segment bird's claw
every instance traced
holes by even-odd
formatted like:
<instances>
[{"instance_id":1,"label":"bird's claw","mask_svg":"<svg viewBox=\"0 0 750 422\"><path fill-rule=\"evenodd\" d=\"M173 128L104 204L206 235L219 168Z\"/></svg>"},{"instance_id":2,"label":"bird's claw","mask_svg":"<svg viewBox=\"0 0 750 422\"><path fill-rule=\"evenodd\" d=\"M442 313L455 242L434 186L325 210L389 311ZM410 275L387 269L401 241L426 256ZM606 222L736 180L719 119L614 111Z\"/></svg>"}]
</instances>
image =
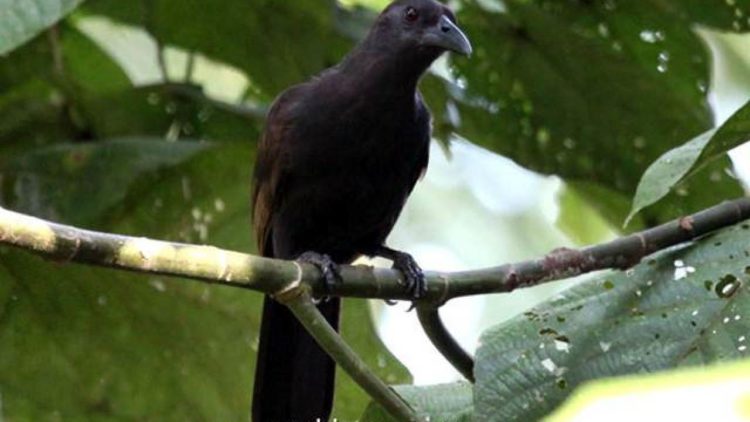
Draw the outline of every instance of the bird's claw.
<instances>
[{"instance_id":1,"label":"bird's claw","mask_svg":"<svg viewBox=\"0 0 750 422\"><path fill-rule=\"evenodd\" d=\"M419 299L425 296L427 289L425 277L421 268L412 256L403 252L397 252L393 258L393 268L400 271L404 277L404 284L409 294L413 296L414 299Z\"/></svg>"},{"instance_id":2,"label":"bird's claw","mask_svg":"<svg viewBox=\"0 0 750 422\"><path fill-rule=\"evenodd\" d=\"M335 286L341 283L342 279L339 270L339 266L333 261L329 255L317 253L311 250L300 255L296 260L299 262L312 264L320 270L324 283L325 288L327 292L331 292Z\"/></svg>"}]
</instances>

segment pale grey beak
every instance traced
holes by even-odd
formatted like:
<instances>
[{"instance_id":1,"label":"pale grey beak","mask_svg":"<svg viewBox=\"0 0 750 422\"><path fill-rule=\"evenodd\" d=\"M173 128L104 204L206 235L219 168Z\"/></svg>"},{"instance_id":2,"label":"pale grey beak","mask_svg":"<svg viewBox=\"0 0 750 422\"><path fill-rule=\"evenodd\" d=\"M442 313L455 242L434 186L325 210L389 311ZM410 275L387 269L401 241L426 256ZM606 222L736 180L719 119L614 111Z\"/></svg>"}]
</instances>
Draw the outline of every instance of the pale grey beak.
<instances>
[{"instance_id":1,"label":"pale grey beak","mask_svg":"<svg viewBox=\"0 0 750 422\"><path fill-rule=\"evenodd\" d=\"M454 24L447 16L443 15L435 26L427 30L422 37L422 45L437 47L467 56L470 56L473 50L470 42L466 36L459 27Z\"/></svg>"}]
</instances>

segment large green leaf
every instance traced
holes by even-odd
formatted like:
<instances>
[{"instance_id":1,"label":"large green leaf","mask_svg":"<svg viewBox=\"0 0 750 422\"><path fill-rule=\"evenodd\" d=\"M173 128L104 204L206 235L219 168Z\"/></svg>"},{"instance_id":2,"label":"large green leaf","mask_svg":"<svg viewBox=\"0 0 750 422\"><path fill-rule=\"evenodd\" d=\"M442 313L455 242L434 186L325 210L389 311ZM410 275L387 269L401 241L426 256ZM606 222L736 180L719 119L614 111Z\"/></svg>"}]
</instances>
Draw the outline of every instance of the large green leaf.
<instances>
[{"instance_id":1,"label":"large green leaf","mask_svg":"<svg viewBox=\"0 0 750 422\"><path fill-rule=\"evenodd\" d=\"M83 96L78 99L82 117L86 121L90 131L96 138L106 138L126 136L157 136L175 140L181 138L195 138L213 141L254 141L259 138L261 124L263 120L261 112L251 116L239 106L232 107L209 99L203 94L201 87L189 84L162 84L97 95Z\"/></svg>"},{"instance_id":2,"label":"large green leaf","mask_svg":"<svg viewBox=\"0 0 750 422\"><path fill-rule=\"evenodd\" d=\"M62 137L63 139L75 137L78 133L75 127L70 124L70 120L62 113L63 106L55 101L50 101L49 97L54 94L50 85L42 81L34 81L5 92L4 96L0 96L0 164L12 157L12 150L25 150L31 147L44 145Z\"/></svg>"},{"instance_id":3,"label":"large green leaf","mask_svg":"<svg viewBox=\"0 0 750 422\"><path fill-rule=\"evenodd\" d=\"M61 71L55 66L53 49L46 36L42 36L0 61L0 85L9 87L0 98L0 143L12 147L28 148L30 139L39 145L69 139L102 139L127 136L150 136L215 140L257 140L264 110L253 110L208 99L200 86L189 84L164 84L138 88L134 88L122 70L92 42L73 27L66 24L60 26L58 45L63 58Z\"/></svg>"},{"instance_id":4,"label":"large green leaf","mask_svg":"<svg viewBox=\"0 0 750 422\"><path fill-rule=\"evenodd\" d=\"M504 13L488 9L479 2L468 2L458 16L476 47L476 55L469 60L455 60L455 68L461 88L449 88L453 98L446 105L458 112L436 114L442 121L437 126L452 124L458 133L537 171L558 174L570 181L586 181L630 198L646 166L667 150L711 128L712 121L706 98L709 75L707 50L691 29L693 15L668 2L550 2L541 0L528 2L510 1ZM741 192L731 180L718 184L696 179L690 182L689 191L701 191L702 195L676 196L674 209L655 209L646 216L649 221L658 222L685 210L705 206ZM624 208L616 218L609 215L611 221L619 225L628 208Z\"/></svg>"},{"instance_id":5,"label":"large green leaf","mask_svg":"<svg viewBox=\"0 0 750 422\"><path fill-rule=\"evenodd\" d=\"M0 56L8 52L27 41L43 30L56 22L80 4L84 0L0 0Z\"/></svg>"},{"instance_id":6,"label":"large green leaf","mask_svg":"<svg viewBox=\"0 0 750 422\"><path fill-rule=\"evenodd\" d=\"M693 243L655 254L628 272L609 272L594 278L537 307L509 322L489 330L482 336L476 358L475 406L478 420L524 421L537 419L551 411L579 384L589 379L634 373L649 372L684 365L702 364L747 356L746 337L749 331L750 296L746 287L750 270L750 249L746 248L750 224L743 223Z\"/></svg>"},{"instance_id":7,"label":"large green leaf","mask_svg":"<svg viewBox=\"0 0 750 422\"><path fill-rule=\"evenodd\" d=\"M719 128L709 131L678 147L667 152L656 160L645 172L639 184L633 202L629 218L648 206L655 203L665 196L678 184L704 165L745 142L750 140L750 103L747 103Z\"/></svg>"},{"instance_id":8,"label":"large green leaf","mask_svg":"<svg viewBox=\"0 0 750 422\"><path fill-rule=\"evenodd\" d=\"M110 92L123 90L131 88L132 84L128 77L115 61L103 51L91 40L73 26L67 24L61 26L59 40L64 71L63 77L78 90L84 92L92 94L104 94ZM51 62L46 68L52 70ZM51 53L46 57L51 58ZM38 73L32 76L38 77Z\"/></svg>"},{"instance_id":9,"label":"large green leaf","mask_svg":"<svg viewBox=\"0 0 750 422\"><path fill-rule=\"evenodd\" d=\"M207 150L209 145L196 142L167 143L157 139L123 139L104 143L64 144L34 150L16 157L2 167L5 178L4 202L17 210L41 217L76 225L91 224L105 215L106 211L122 202L134 182L145 174L183 162L196 154Z\"/></svg>"},{"instance_id":10,"label":"large green leaf","mask_svg":"<svg viewBox=\"0 0 750 422\"><path fill-rule=\"evenodd\" d=\"M55 70L52 48L46 37L41 37L24 47L15 51L6 59L0 61L0 85L6 85L10 88L0 100L0 141L26 143L31 136L38 140L43 135L38 124L52 121L71 130L70 138L103 139L127 136L150 136L215 140L255 140L258 136L264 111L260 110L251 115L240 106L225 104L208 99L199 86L188 84L162 84L134 89L122 70L92 42L71 26L62 24L59 33L59 44L63 60L63 72ZM57 141L66 138L56 125L57 132L49 134ZM4 130L6 120L8 129Z\"/></svg>"},{"instance_id":11,"label":"large green leaf","mask_svg":"<svg viewBox=\"0 0 750 422\"><path fill-rule=\"evenodd\" d=\"M675 33L659 44L641 41L635 28L662 27L661 22L665 17L653 12L647 13L635 5L635 11L604 14L593 7L577 6L579 13L567 12L579 20L588 19L575 25L561 13L551 13L532 5L515 5L509 14L491 13L479 7L467 7L461 15L477 48L477 60L456 62L460 76L468 78L468 103L475 96L485 99L484 114L479 114L474 106L459 129L475 140L538 170L559 173L572 178L589 178L623 189L636 183L640 175L636 163L648 164L647 158L656 155L666 144L678 142L710 126L710 114L703 94L695 84L699 80L707 83L706 55L695 36L681 22L665 23ZM590 23L600 12L602 21L608 28L627 24L632 33L627 37L611 29L602 37ZM656 69L659 51L671 50L669 72L661 73ZM627 158L630 169L622 164ZM670 84L681 89L670 89Z\"/></svg>"},{"instance_id":12,"label":"large green leaf","mask_svg":"<svg viewBox=\"0 0 750 422\"><path fill-rule=\"evenodd\" d=\"M247 405L251 372L252 317L260 302L247 299L233 307L222 305L221 292L155 278L139 278L124 273L48 263L25 253L5 250L0 257L0 343L4 352L0 355L0 388L3 394L3 415L11 420L89 419L240 420Z\"/></svg>"},{"instance_id":13,"label":"large green leaf","mask_svg":"<svg viewBox=\"0 0 750 422\"><path fill-rule=\"evenodd\" d=\"M201 284L85 267L47 263L25 253L2 249L0 284L0 343L4 348L0 361L0 388L3 392L3 414L13 419L88 418L194 420L233 420L246 417L249 404L253 351L261 296ZM73 166L42 185L26 184L24 194L44 200L44 208L64 221L83 220L69 201L74 194L99 186L116 192L88 195L82 212L95 207L102 213L85 212L87 227L96 226L157 237L205 240L218 245L250 250L251 231L247 219L248 189L236 180L249 180L251 149L240 145L211 148L196 146L185 154L179 153L186 145L144 140L80 147L86 157L96 157L102 163L76 166L79 160L69 154L78 148L55 148L59 156L46 158L48 165L67 161ZM71 196L53 196L49 191L68 189L68 184L87 185L75 187ZM10 207L21 203L7 196L3 202ZM104 179L122 182L114 185L101 185ZM160 142L165 148L143 145L148 142ZM40 163L31 159L18 161L33 166ZM248 165L226 166L229 161L244 162ZM113 196L123 197L113 206ZM174 149L173 155L167 154L166 146ZM32 151L35 160L42 159Z\"/></svg>"},{"instance_id":14,"label":"large green leaf","mask_svg":"<svg viewBox=\"0 0 750 422\"><path fill-rule=\"evenodd\" d=\"M604 379L587 383L577 389L571 397L552 414L545 418L545 422L568 422L584 419L595 421L614 419L612 415L625 420L653 420L655 412L668 412L670 420L682 421L699 420L742 420L747 413L744 401L737 397L743 397L746 390L745 384L750 375L750 359L745 358L731 363L722 363L693 368L680 368L653 374L643 374Z\"/></svg>"},{"instance_id":15,"label":"large green leaf","mask_svg":"<svg viewBox=\"0 0 750 422\"><path fill-rule=\"evenodd\" d=\"M87 3L84 9L90 13L106 15L119 21L145 28L164 44L178 46L190 51L197 51L217 60L233 65L245 71L256 88L262 91L261 97L270 100L276 93L292 84L305 80L317 72L338 62L351 42L335 31L336 2L332 0L317 0L301 2L284 2L269 0L250 2L239 0L219 1L143 0L132 2L122 2L118 0L94 0Z\"/></svg>"},{"instance_id":16,"label":"large green leaf","mask_svg":"<svg viewBox=\"0 0 750 422\"><path fill-rule=\"evenodd\" d=\"M128 89L131 85L127 76L112 59L95 44L73 26L64 22L59 25L54 37L54 42L50 41L50 36L41 34L25 45L0 59L0 85L3 89L0 94L5 94L5 89L11 89L28 82L41 80L54 85L67 85L66 89L77 89L92 94L102 94L110 91ZM59 56L59 62L55 61L55 56Z\"/></svg>"},{"instance_id":17,"label":"large green leaf","mask_svg":"<svg viewBox=\"0 0 750 422\"><path fill-rule=\"evenodd\" d=\"M8 150L32 148L71 139L88 138L92 136L78 106L77 96L104 96L113 91L128 90L131 85L127 77L112 60L87 38L68 24L60 24L56 33L54 48L47 35L43 34L0 60L0 150L0 162L13 155ZM54 62L57 54L61 62Z\"/></svg>"},{"instance_id":18,"label":"large green leaf","mask_svg":"<svg viewBox=\"0 0 750 422\"><path fill-rule=\"evenodd\" d=\"M722 3L707 2L700 0L670 0L664 3L671 9L693 22L710 26L726 31L747 32L750 28L750 20L748 20L748 10L750 10L750 1L746 0L726 0ZM651 3L657 3L655 0Z\"/></svg>"}]
</instances>

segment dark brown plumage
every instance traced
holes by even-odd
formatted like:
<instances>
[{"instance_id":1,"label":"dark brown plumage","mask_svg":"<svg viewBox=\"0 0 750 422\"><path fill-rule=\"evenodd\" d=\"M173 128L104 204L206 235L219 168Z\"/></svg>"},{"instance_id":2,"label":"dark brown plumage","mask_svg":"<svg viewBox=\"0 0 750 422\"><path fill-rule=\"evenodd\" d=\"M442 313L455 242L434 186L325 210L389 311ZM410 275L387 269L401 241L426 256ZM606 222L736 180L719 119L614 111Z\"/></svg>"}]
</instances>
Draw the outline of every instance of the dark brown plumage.
<instances>
[{"instance_id":1,"label":"dark brown plumage","mask_svg":"<svg viewBox=\"0 0 750 422\"><path fill-rule=\"evenodd\" d=\"M404 271L409 286L417 297L424 289L421 271L409 255L385 247L384 243L414 185L427 166L430 135L430 115L417 90L418 80L433 61L447 49L469 55L471 48L467 39L457 27L451 11L433 0L397 0L382 12L366 38L339 64L307 82L290 88L281 94L270 109L265 130L259 145L254 177L253 218L259 251L264 256L288 259L301 259L319 265L329 282L336 282L335 264L349 263L361 255L382 256L394 260L394 267ZM333 396L334 364L284 306L267 297L264 306L253 403L253 420L257 422L328 420ZM334 327L338 326L339 300L334 298L320 303L319 308Z\"/></svg>"}]
</instances>

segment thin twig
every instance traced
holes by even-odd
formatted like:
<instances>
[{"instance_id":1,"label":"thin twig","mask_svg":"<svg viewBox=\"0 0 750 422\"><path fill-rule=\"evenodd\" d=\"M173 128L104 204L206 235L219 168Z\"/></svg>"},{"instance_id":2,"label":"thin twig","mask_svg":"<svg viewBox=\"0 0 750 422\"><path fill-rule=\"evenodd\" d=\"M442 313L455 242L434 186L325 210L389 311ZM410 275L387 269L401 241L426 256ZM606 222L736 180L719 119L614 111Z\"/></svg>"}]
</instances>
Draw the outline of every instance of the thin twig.
<instances>
[{"instance_id":1,"label":"thin twig","mask_svg":"<svg viewBox=\"0 0 750 422\"><path fill-rule=\"evenodd\" d=\"M157 63L164 83L169 83L170 81L166 59L166 49L160 33L156 30L157 26L154 9L155 5L151 2L144 3L145 7L142 11L144 16L145 26L147 30L153 38L156 46L156 55Z\"/></svg>"},{"instance_id":2,"label":"thin twig","mask_svg":"<svg viewBox=\"0 0 750 422\"><path fill-rule=\"evenodd\" d=\"M157 53L156 57L158 66L164 83L169 83L170 81L166 59L166 50L163 44L159 38L155 38Z\"/></svg>"},{"instance_id":3,"label":"thin twig","mask_svg":"<svg viewBox=\"0 0 750 422\"><path fill-rule=\"evenodd\" d=\"M361 359L329 324L314 304L310 292L309 286L301 284L288 290L282 295L276 295L279 301L286 304L306 329L318 343L351 378L398 421L418 421L417 416L407 403L373 373Z\"/></svg>"},{"instance_id":4,"label":"thin twig","mask_svg":"<svg viewBox=\"0 0 750 422\"><path fill-rule=\"evenodd\" d=\"M475 379L473 373L474 363L473 359L456 341L447 330L439 316L438 308L430 305L416 307L419 321L428 337L433 344L438 350L454 367L458 371L469 381L473 383Z\"/></svg>"},{"instance_id":5,"label":"thin twig","mask_svg":"<svg viewBox=\"0 0 750 422\"><path fill-rule=\"evenodd\" d=\"M195 51L190 50L187 54L188 56L187 58L185 71L184 80L187 83L191 83L195 67L195 59L196 55Z\"/></svg>"},{"instance_id":6,"label":"thin twig","mask_svg":"<svg viewBox=\"0 0 750 422\"><path fill-rule=\"evenodd\" d=\"M53 24L47 32L52 57L53 69L54 74L61 80L65 80L65 68L59 30L58 24Z\"/></svg>"}]
</instances>

